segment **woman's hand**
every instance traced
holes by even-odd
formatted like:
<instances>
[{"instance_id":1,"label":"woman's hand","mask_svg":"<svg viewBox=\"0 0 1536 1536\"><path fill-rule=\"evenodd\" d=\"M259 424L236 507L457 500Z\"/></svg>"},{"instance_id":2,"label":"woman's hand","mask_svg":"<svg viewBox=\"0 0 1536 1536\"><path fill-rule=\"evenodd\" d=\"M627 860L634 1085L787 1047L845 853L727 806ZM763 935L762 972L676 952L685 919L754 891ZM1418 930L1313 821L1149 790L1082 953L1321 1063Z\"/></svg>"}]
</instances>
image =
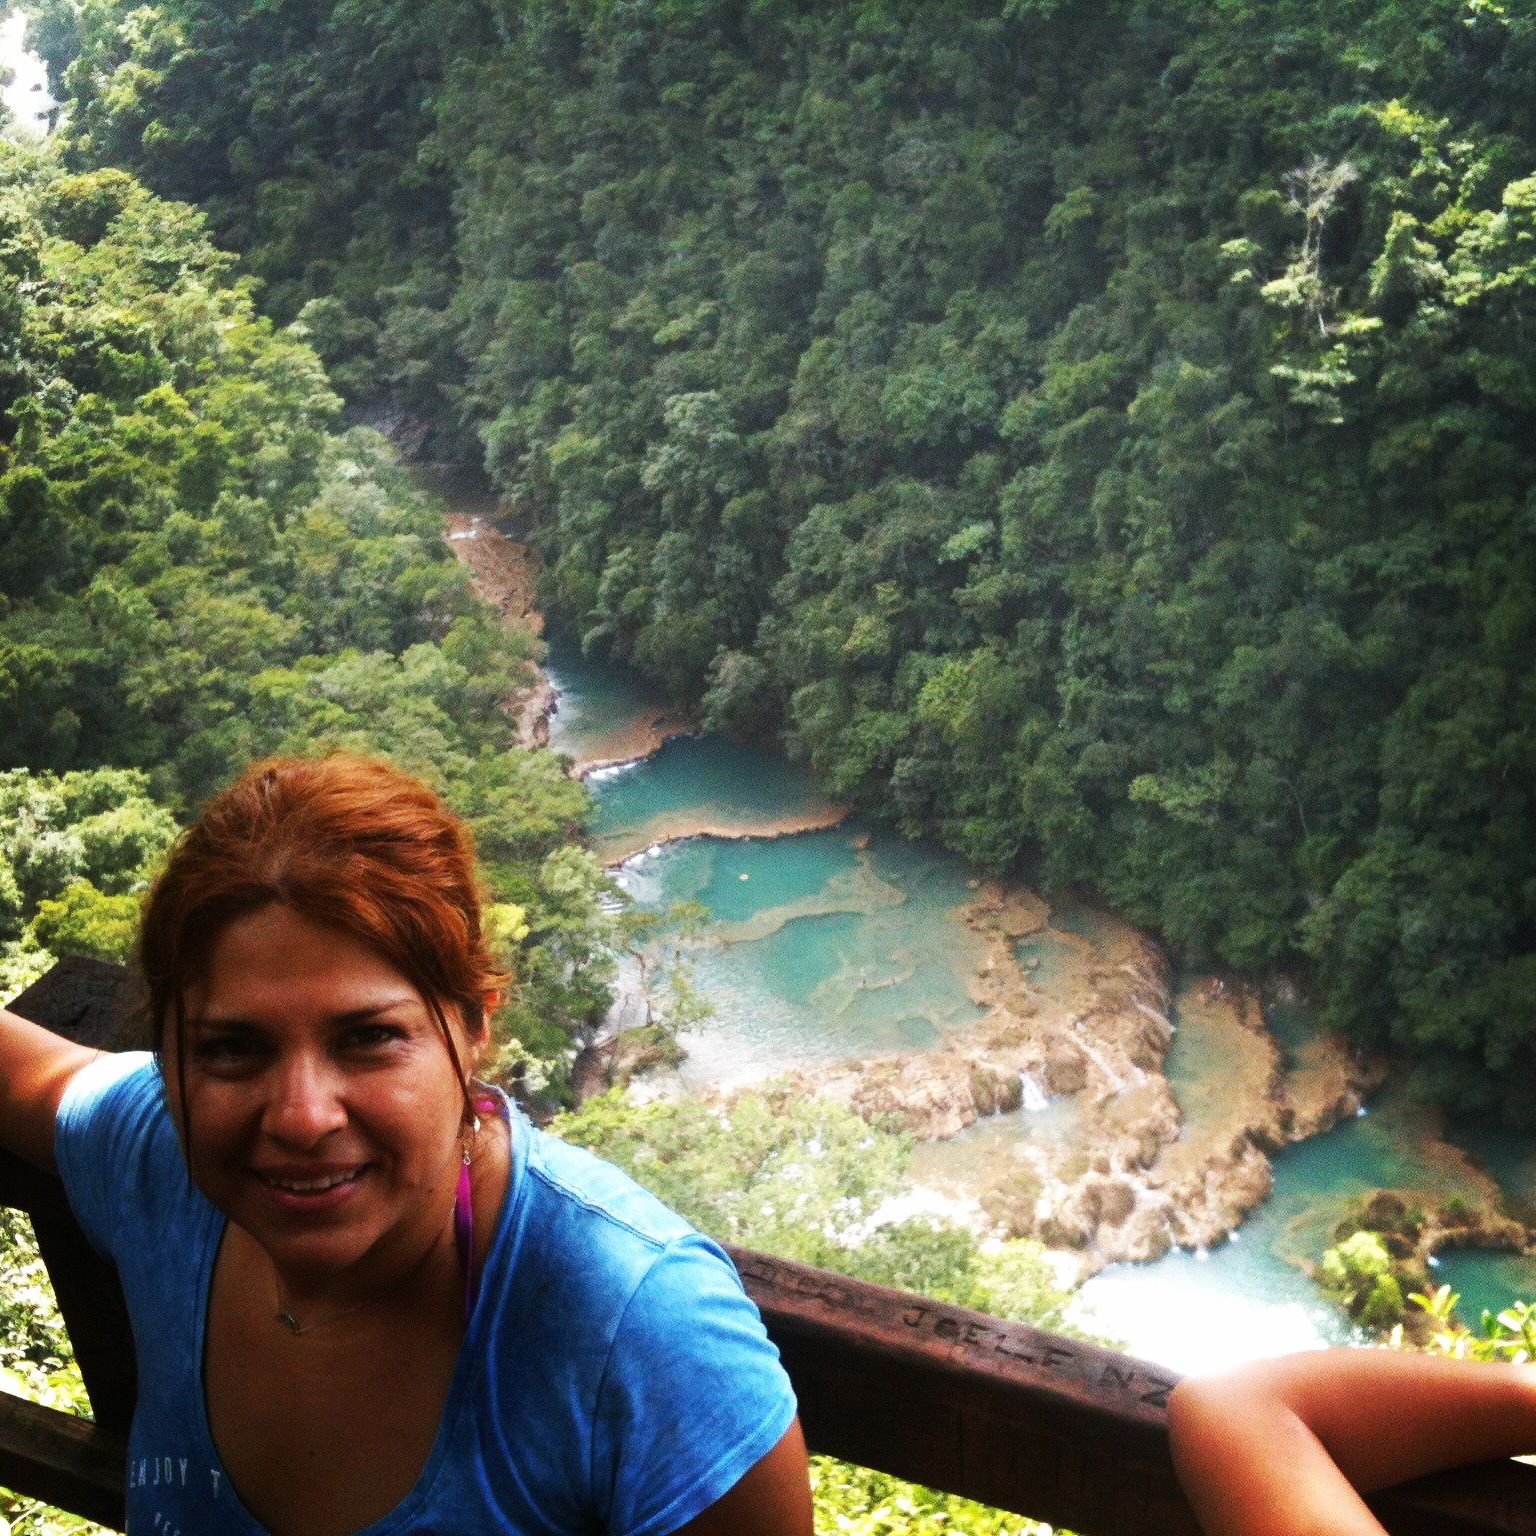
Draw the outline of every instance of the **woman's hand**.
<instances>
[{"instance_id":1,"label":"woman's hand","mask_svg":"<svg viewBox=\"0 0 1536 1536\"><path fill-rule=\"evenodd\" d=\"M0 1146L49 1172L56 1172L54 1157L54 1129L58 1108L67 1085L77 1071L100 1053L94 1049L78 1045L11 1012L0 1009Z\"/></svg>"},{"instance_id":2,"label":"woman's hand","mask_svg":"<svg viewBox=\"0 0 1536 1536\"><path fill-rule=\"evenodd\" d=\"M1175 1461L1187 1494L1208 1536L1385 1536L1360 1495L1453 1465L1536 1451L1536 1366L1484 1364L1382 1350L1318 1351L1261 1362L1218 1377L1185 1379L1172 1394L1169 1417Z\"/></svg>"}]
</instances>

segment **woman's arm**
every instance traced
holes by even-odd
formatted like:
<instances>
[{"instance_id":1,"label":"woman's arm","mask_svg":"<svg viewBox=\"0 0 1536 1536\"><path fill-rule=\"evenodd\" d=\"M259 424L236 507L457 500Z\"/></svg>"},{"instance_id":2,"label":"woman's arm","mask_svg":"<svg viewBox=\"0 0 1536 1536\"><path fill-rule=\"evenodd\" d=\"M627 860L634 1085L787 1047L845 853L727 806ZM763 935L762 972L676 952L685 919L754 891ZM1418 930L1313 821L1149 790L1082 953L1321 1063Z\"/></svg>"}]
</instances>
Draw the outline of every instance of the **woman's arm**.
<instances>
[{"instance_id":1,"label":"woman's arm","mask_svg":"<svg viewBox=\"0 0 1536 1536\"><path fill-rule=\"evenodd\" d=\"M1207 1536L1384 1536L1359 1495L1449 1466L1536 1451L1536 1366L1477 1363L1381 1350L1321 1351L1264 1361L1219 1377L1185 1379L1172 1394L1169 1419L1176 1466Z\"/></svg>"},{"instance_id":2,"label":"woman's arm","mask_svg":"<svg viewBox=\"0 0 1536 1536\"><path fill-rule=\"evenodd\" d=\"M15 1014L0 1009L0 1146L51 1172L55 1172L54 1129L58 1108L67 1084L78 1070L100 1053L94 1049L78 1045Z\"/></svg>"},{"instance_id":3,"label":"woman's arm","mask_svg":"<svg viewBox=\"0 0 1536 1536\"><path fill-rule=\"evenodd\" d=\"M725 1495L678 1530L675 1536L811 1536L811 1478L805 1459L805 1440L797 1418L772 1450Z\"/></svg>"},{"instance_id":4,"label":"woman's arm","mask_svg":"<svg viewBox=\"0 0 1536 1536\"><path fill-rule=\"evenodd\" d=\"M813 1510L808 1478L807 1453L798 1417L777 1445L742 1477L739 1482L718 1501L677 1531L676 1536L813 1536Z\"/></svg>"}]
</instances>

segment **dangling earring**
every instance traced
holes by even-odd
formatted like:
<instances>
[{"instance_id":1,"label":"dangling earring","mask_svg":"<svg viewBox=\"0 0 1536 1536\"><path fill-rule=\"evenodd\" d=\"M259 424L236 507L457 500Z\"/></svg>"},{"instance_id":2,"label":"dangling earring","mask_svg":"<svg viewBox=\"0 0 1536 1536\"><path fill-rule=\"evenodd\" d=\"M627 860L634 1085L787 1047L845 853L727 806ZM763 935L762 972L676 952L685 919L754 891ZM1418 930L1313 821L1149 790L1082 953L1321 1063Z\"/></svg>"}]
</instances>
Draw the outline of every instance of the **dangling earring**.
<instances>
[{"instance_id":1,"label":"dangling earring","mask_svg":"<svg viewBox=\"0 0 1536 1536\"><path fill-rule=\"evenodd\" d=\"M457 1182L453 1216L454 1241L464 1279L464 1302L466 1326L472 1315L477 1287L477 1278L474 1265L474 1218L471 1167L471 1140L480 1130L479 1116L472 1116L462 1151L462 1162Z\"/></svg>"}]
</instances>

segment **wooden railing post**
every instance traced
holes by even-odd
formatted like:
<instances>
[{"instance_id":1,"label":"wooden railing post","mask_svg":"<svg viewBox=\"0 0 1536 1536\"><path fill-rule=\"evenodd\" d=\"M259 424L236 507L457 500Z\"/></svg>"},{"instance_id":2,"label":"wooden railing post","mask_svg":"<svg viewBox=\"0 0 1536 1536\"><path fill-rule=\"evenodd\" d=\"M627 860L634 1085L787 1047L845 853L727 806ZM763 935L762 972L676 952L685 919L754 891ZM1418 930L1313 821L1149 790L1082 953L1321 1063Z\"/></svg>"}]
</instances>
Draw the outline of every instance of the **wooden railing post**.
<instances>
[{"instance_id":1,"label":"wooden railing post","mask_svg":"<svg viewBox=\"0 0 1536 1536\"><path fill-rule=\"evenodd\" d=\"M41 1174L14 1158L0 1163L0 1203L29 1212L98 1425L126 1434L136 1395L136 1372L131 1330L115 1270L95 1253L62 1198L57 1180ZM78 1042L110 1051L134 1047L128 977L123 966L77 957L63 959L7 1007Z\"/></svg>"}]
</instances>

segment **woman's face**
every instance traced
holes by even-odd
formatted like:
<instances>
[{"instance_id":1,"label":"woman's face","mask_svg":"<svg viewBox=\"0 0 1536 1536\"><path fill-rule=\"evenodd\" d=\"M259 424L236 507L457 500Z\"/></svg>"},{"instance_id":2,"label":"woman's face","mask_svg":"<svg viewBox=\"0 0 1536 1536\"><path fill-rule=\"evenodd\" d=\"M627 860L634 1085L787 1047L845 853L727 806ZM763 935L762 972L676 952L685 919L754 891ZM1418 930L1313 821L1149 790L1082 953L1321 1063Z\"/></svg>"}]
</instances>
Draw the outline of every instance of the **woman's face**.
<instances>
[{"instance_id":1,"label":"woman's face","mask_svg":"<svg viewBox=\"0 0 1536 1536\"><path fill-rule=\"evenodd\" d=\"M462 1154L463 1094L440 1028L420 993L389 962L342 931L322 926L278 903L232 921L215 943L206 985L188 990L185 1038L185 1108L176 1104L195 1181L207 1198L265 1248L278 1268L296 1281L388 1270L422 1252L439 1236L452 1204ZM448 1010L464 1069L474 1070L484 1039L469 1039L453 1010ZM165 1076L174 1101L178 1076L173 1058Z\"/></svg>"}]
</instances>

